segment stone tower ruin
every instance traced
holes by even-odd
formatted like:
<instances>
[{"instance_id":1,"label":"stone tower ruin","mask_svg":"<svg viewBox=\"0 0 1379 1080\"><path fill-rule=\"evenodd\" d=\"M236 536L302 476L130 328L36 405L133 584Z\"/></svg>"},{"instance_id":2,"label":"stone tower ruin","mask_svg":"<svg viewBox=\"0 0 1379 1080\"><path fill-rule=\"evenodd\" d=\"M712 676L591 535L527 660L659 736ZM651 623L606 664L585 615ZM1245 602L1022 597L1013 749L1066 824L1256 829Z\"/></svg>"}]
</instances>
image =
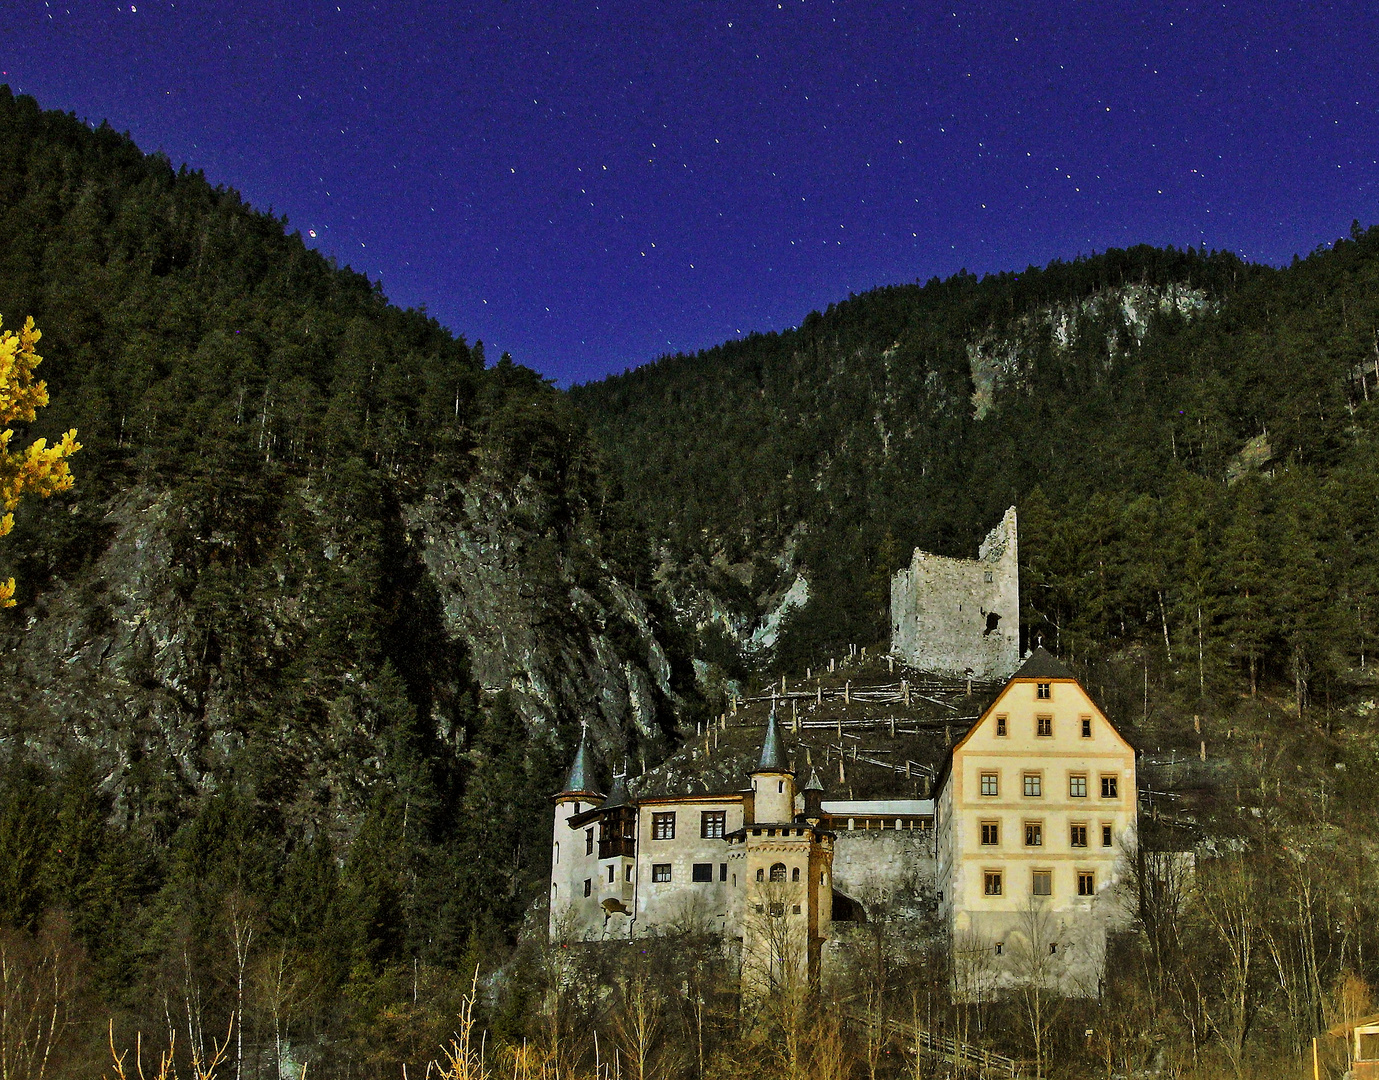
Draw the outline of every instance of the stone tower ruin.
<instances>
[{"instance_id":1,"label":"stone tower ruin","mask_svg":"<svg viewBox=\"0 0 1379 1080\"><path fill-rule=\"evenodd\" d=\"M915 548L910 566L896 572L891 581L891 652L914 667L941 674L991 681L1007 679L1019 665L1019 601L1017 525L1016 508L1012 506L981 544L977 560L942 557Z\"/></svg>"}]
</instances>

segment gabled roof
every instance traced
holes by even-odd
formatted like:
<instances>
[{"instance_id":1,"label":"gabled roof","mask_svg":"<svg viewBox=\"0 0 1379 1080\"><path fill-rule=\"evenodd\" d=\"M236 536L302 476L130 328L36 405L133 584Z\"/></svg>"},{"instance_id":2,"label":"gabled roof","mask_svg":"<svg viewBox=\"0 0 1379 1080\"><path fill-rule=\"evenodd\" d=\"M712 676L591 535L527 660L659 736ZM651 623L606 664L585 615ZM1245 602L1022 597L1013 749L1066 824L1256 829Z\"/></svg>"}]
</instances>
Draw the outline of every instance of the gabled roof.
<instances>
[{"instance_id":1,"label":"gabled roof","mask_svg":"<svg viewBox=\"0 0 1379 1080\"><path fill-rule=\"evenodd\" d=\"M936 800L946 784L951 772L954 756L996 710L1016 680L1039 679L1067 679L1075 683L1118 737L1138 756L1139 750L1113 723L1072 672L1042 646L1037 646L1021 667L1010 678L974 723L950 746L940 767L937 771L932 788Z\"/></svg>"},{"instance_id":2,"label":"gabled roof","mask_svg":"<svg viewBox=\"0 0 1379 1080\"><path fill-rule=\"evenodd\" d=\"M789 765L778 730L774 708L769 717L766 734L764 739L759 763L754 772L764 772L785 773L792 772Z\"/></svg>"},{"instance_id":3,"label":"gabled roof","mask_svg":"<svg viewBox=\"0 0 1379 1080\"><path fill-rule=\"evenodd\" d=\"M1011 680L1018 679L1066 679L1075 680L1073 673L1041 645L1033 650L1018 670L1011 676Z\"/></svg>"},{"instance_id":4,"label":"gabled roof","mask_svg":"<svg viewBox=\"0 0 1379 1080\"><path fill-rule=\"evenodd\" d=\"M593 757L589 749L586 730L582 735L575 757L568 774L562 794L582 793L600 794L596 785Z\"/></svg>"}]
</instances>

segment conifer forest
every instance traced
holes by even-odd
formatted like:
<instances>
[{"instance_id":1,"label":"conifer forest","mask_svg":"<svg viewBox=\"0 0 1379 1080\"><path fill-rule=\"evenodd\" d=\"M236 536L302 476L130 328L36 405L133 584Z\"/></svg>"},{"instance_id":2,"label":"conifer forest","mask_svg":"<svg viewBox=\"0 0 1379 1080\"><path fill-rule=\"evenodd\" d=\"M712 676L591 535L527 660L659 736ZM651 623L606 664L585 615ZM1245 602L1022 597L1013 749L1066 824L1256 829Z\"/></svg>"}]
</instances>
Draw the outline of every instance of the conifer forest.
<instances>
[{"instance_id":1,"label":"conifer forest","mask_svg":"<svg viewBox=\"0 0 1379 1080\"><path fill-rule=\"evenodd\" d=\"M13 426L15 447L76 432L70 486L18 500L0 558L15 604L0 612L0 1068L3 1077L478 1078L883 1080L980 1074L983 1062L925 1048L919 1033L941 1031L1036 1076L1291 1077L1319 1073L1340 1077L1347 1061L1327 1029L1379 1010L1379 228L1361 225L1279 269L1208 251L1136 247L979 278L967 273L845 297L792 328L660 360L568 391L460 336L308 248L286 222L106 127L93 128L4 89L0 91L0 305L6 330L35 322L50 402ZM1140 848L1127 870L1130 929L1114 938L1104 987L1084 1000L1031 991L955 1003L938 923L874 901L844 979L746 1004L716 938L697 922L641 940L574 946L546 935L552 804L586 726L605 782L616 761L652 769L746 696L861 649L887 651L890 579L916 549L967 558L1010 505L1019 508L1022 639L1058 654L1143 756ZM802 577L808 602L780 605Z\"/></svg>"}]
</instances>

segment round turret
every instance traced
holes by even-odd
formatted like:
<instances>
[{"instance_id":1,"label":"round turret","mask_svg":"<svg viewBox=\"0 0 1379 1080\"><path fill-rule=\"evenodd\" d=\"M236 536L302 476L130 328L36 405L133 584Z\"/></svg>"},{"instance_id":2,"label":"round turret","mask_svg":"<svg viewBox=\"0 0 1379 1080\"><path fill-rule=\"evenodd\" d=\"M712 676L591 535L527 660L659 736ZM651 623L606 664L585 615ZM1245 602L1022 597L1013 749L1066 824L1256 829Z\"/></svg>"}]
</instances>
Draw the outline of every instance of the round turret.
<instances>
[{"instance_id":1,"label":"round turret","mask_svg":"<svg viewBox=\"0 0 1379 1080\"><path fill-rule=\"evenodd\" d=\"M780 736L774 710L770 715L758 766L751 774L754 797L754 823L783 823L794 821L795 775L789 765Z\"/></svg>"}]
</instances>

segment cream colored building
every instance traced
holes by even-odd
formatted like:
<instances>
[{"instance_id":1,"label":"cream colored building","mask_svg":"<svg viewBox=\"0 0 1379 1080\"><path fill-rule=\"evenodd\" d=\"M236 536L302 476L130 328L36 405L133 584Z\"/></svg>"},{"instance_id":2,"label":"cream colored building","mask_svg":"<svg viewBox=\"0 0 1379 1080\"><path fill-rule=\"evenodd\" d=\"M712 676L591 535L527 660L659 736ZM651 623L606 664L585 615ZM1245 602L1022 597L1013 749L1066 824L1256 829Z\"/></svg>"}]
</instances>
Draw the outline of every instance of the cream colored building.
<instances>
[{"instance_id":1,"label":"cream colored building","mask_svg":"<svg viewBox=\"0 0 1379 1080\"><path fill-rule=\"evenodd\" d=\"M940 914L952 942L955 993L968 1000L1034 980L1068 995L1095 995L1104 971L1106 934L1126 916L1117 889L1135 840L1136 798L1135 751L1061 662L1041 648L1034 651L964 737L955 744L937 780L935 819Z\"/></svg>"}]
</instances>

